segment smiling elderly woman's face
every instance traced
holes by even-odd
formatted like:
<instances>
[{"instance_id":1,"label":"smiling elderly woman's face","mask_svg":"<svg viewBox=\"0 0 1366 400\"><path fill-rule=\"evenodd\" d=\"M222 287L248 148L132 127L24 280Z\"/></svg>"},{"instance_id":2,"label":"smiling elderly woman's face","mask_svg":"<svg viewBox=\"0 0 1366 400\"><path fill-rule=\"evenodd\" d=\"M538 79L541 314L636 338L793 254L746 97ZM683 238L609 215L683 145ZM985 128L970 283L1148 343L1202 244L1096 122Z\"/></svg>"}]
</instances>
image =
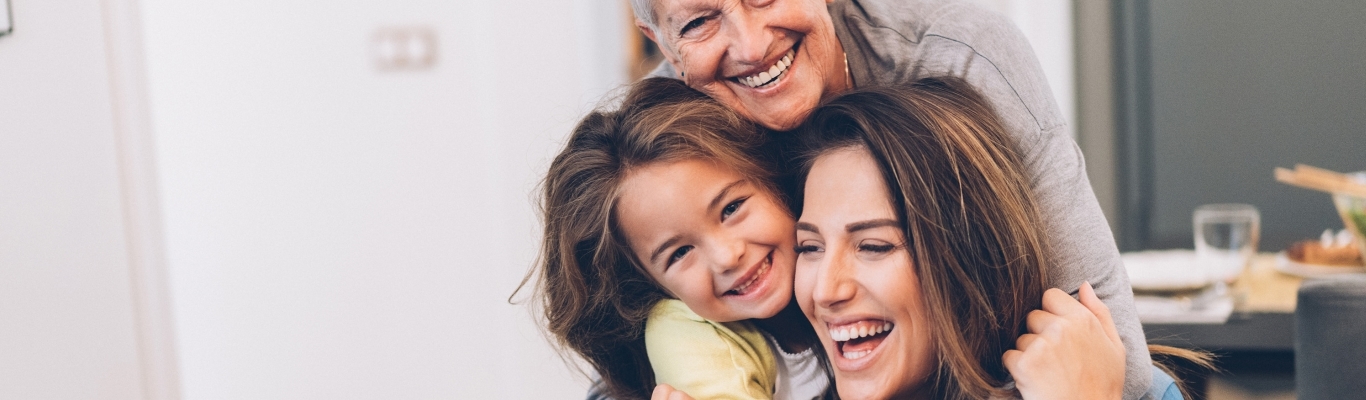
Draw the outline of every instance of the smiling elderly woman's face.
<instances>
[{"instance_id":1,"label":"smiling elderly woman's face","mask_svg":"<svg viewBox=\"0 0 1366 400\"><path fill-rule=\"evenodd\" d=\"M824 96L838 94L850 86L843 50L834 32L833 24L826 6L830 0L653 0L654 24L641 23L642 31L660 46L667 61L671 63L688 85L705 93L750 119L772 129L787 130L794 128L816 107Z\"/></svg>"}]
</instances>

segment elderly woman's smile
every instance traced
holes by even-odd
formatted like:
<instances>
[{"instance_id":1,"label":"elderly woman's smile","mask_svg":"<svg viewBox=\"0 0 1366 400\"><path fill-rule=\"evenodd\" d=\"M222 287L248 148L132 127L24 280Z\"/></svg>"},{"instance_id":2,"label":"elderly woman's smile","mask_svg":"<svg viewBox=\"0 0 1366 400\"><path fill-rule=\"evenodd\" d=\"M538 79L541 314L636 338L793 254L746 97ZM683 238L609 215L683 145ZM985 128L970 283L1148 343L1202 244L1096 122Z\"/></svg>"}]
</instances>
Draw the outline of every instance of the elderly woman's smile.
<instances>
[{"instance_id":1,"label":"elderly woman's smile","mask_svg":"<svg viewBox=\"0 0 1366 400\"><path fill-rule=\"evenodd\" d=\"M731 78L751 88L765 88L782 78L791 65L796 50L789 50L785 55L766 70L746 76Z\"/></svg>"}]
</instances>

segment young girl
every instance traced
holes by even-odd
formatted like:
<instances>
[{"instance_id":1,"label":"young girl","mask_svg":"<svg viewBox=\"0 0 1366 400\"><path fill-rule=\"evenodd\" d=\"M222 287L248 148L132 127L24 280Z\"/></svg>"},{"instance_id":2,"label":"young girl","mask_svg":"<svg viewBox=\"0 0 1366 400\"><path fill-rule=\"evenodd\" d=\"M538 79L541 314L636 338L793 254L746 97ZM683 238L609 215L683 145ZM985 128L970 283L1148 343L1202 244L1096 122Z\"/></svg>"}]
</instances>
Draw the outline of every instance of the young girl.
<instances>
[{"instance_id":1,"label":"young girl","mask_svg":"<svg viewBox=\"0 0 1366 400\"><path fill-rule=\"evenodd\" d=\"M815 334L791 298L795 249L793 219L771 182L771 168L759 159L763 134L757 127L711 99L672 79L647 79L634 85L618 110L594 112L583 119L554 161L544 183L545 238L538 268L543 311L549 332L595 367L608 395L619 399L648 398L656 384L668 384L697 398L773 399L813 399L828 394L828 377L814 348Z\"/></svg>"}]
</instances>

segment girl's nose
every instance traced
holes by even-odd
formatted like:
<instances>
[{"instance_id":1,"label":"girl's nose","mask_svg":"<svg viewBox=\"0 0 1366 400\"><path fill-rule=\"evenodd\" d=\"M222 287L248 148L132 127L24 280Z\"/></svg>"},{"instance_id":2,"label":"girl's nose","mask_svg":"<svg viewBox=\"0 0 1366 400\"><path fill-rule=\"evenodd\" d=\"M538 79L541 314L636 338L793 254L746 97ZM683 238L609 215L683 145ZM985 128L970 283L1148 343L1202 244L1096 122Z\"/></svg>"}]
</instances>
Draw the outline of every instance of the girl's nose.
<instances>
[{"instance_id":1,"label":"girl's nose","mask_svg":"<svg viewBox=\"0 0 1366 400\"><path fill-rule=\"evenodd\" d=\"M715 235L710 246L709 257L713 266L713 270L718 274L722 275L738 271L742 271L744 267L742 264L745 254L745 244L743 240L723 235Z\"/></svg>"}]
</instances>

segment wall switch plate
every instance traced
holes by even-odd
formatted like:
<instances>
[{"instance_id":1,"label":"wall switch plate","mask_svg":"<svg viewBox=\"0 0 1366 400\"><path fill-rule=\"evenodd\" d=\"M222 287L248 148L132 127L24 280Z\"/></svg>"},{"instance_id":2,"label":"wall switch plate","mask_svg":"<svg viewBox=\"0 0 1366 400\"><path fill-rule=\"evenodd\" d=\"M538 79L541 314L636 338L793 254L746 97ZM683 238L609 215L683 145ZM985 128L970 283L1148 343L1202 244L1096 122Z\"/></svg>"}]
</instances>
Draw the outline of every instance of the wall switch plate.
<instances>
[{"instance_id":1,"label":"wall switch plate","mask_svg":"<svg viewBox=\"0 0 1366 400\"><path fill-rule=\"evenodd\" d=\"M431 69L437 61L438 51L437 36L433 28L416 26L418 27L387 27L377 30L372 39L372 54L376 68L381 71L402 71L425 70Z\"/></svg>"},{"instance_id":2,"label":"wall switch plate","mask_svg":"<svg viewBox=\"0 0 1366 400\"><path fill-rule=\"evenodd\" d=\"M11 9L10 0L0 0L5 4L0 5L0 36L4 36L12 32L13 28L13 24L11 14Z\"/></svg>"}]
</instances>

